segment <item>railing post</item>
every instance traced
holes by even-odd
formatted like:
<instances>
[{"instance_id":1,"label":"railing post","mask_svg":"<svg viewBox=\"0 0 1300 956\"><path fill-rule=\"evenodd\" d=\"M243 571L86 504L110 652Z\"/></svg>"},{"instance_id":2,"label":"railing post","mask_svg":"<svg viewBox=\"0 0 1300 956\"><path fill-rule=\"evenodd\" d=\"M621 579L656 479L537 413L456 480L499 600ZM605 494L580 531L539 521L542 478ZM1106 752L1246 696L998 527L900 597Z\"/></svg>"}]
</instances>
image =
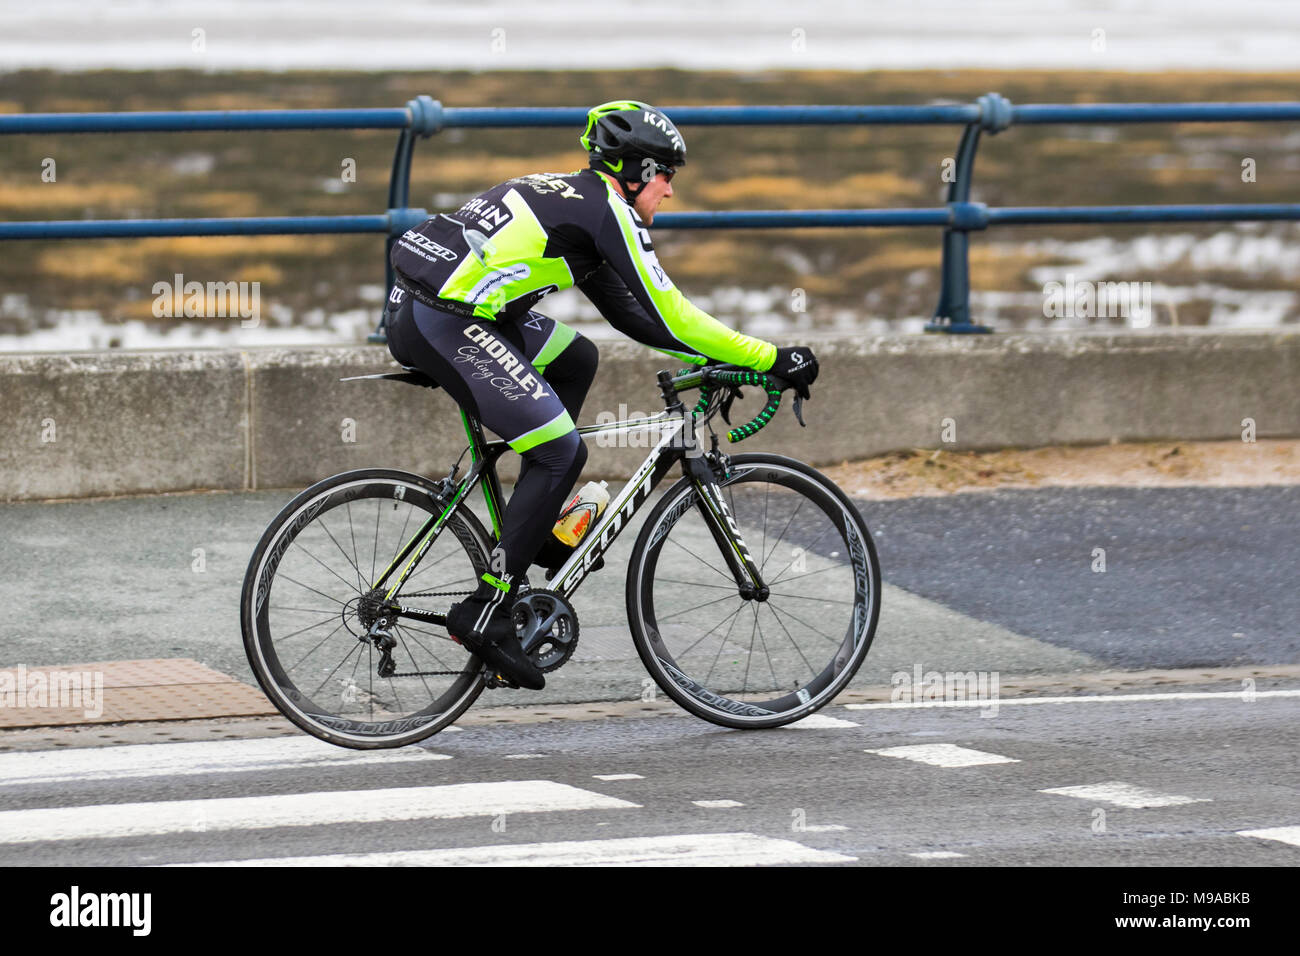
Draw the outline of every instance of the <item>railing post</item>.
<instances>
[{"instance_id":1,"label":"railing post","mask_svg":"<svg viewBox=\"0 0 1300 956\"><path fill-rule=\"evenodd\" d=\"M982 208L969 202L975 157L982 129L995 134L1011 124L1011 103L999 94L989 93L979 98L980 120L965 127L958 152L954 178L949 187L947 201L951 217L950 224L945 227L942 244L941 289L935 312L924 331L955 334L990 333L992 328L971 322L969 299L969 231L987 226L987 217Z\"/></svg>"},{"instance_id":2,"label":"railing post","mask_svg":"<svg viewBox=\"0 0 1300 956\"><path fill-rule=\"evenodd\" d=\"M410 125L400 133L395 151L390 178L387 207L389 212L390 230L385 245L385 298L376 330L368 336L367 341L372 344L385 344L388 309L388 298L394 286L395 278L391 263L391 249L396 237L409 227L403 214L409 206L411 160L416 139L430 136L442 128L442 104L426 95L409 100L406 107L411 117Z\"/></svg>"}]
</instances>

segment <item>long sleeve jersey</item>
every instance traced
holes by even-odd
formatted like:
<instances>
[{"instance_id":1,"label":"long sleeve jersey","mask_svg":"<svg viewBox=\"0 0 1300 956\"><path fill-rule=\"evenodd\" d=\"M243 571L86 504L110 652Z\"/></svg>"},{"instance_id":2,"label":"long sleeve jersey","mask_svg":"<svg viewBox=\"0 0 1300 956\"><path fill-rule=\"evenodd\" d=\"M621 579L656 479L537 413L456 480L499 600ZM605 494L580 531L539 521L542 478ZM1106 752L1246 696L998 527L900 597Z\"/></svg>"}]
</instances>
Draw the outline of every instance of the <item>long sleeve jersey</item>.
<instances>
[{"instance_id":1,"label":"long sleeve jersey","mask_svg":"<svg viewBox=\"0 0 1300 956\"><path fill-rule=\"evenodd\" d=\"M569 174L536 174L505 181L469 201L454 213L437 215L402 235L393 245L391 259L394 269L413 294L453 313L488 320L521 316L549 293L576 285L615 328L637 341L696 365L711 359L765 371L775 362L776 348L770 343L732 330L689 302L660 266L648 232L632 206L605 179L591 169Z\"/></svg>"}]
</instances>

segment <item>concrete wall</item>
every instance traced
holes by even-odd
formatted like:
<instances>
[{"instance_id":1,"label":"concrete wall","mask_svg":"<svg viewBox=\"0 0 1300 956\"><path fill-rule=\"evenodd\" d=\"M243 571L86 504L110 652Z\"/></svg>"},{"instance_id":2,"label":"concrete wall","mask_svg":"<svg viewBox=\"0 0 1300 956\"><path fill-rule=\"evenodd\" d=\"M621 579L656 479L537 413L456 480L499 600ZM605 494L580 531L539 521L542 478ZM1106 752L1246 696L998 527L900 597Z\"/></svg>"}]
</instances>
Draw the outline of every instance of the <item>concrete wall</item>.
<instances>
[{"instance_id":1,"label":"concrete wall","mask_svg":"<svg viewBox=\"0 0 1300 956\"><path fill-rule=\"evenodd\" d=\"M388 382L339 383L341 377L395 369L385 347L363 347L0 355L0 500L15 500L208 489L298 488L340 470L379 465L442 475L466 444L454 403L446 394ZM987 336L810 336L823 368L801 430L786 407L763 433L733 448L775 450L821 465L912 447L940 447L944 419L953 419L957 450L1135 440L1236 438L1246 417L1255 420L1258 437L1300 436L1300 331L1163 331L1002 334ZM601 344L601 368L579 421L587 424L603 412L654 413L662 407L653 378L657 368L679 368L671 359L632 343ZM588 475L624 477L645 455L644 447L602 448L592 441ZM759 408L756 391L736 412L747 417ZM503 476L511 477L517 458L506 456Z\"/></svg>"}]
</instances>

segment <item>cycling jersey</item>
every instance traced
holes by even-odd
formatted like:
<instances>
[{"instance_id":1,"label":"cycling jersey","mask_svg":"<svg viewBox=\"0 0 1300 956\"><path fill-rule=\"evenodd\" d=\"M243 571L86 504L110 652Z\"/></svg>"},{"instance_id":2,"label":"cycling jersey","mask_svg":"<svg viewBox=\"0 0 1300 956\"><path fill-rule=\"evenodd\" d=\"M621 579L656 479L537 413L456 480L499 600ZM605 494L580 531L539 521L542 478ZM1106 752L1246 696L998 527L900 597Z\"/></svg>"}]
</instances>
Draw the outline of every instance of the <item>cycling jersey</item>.
<instances>
[{"instance_id":1,"label":"cycling jersey","mask_svg":"<svg viewBox=\"0 0 1300 956\"><path fill-rule=\"evenodd\" d=\"M690 303L671 281L658 262L648 231L633 208L606 179L590 169L568 174L536 174L508 180L473 198L453 214L439 214L401 236L393 245L391 260L404 288L426 305L468 318L490 321L523 316L546 294L576 285L596 306L606 320L629 337L694 365L711 359L767 371L776 359L775 345L730 329Z\"/></svg>"}]
</instances>

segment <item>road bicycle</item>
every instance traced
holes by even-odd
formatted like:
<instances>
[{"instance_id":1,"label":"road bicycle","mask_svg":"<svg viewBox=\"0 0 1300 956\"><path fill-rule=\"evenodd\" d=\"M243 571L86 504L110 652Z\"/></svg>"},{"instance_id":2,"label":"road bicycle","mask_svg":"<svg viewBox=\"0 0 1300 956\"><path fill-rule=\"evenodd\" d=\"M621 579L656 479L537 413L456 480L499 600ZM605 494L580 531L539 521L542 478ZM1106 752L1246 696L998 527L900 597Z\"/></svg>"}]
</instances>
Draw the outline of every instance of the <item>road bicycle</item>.
<instances>
[{"instance_id":1,"label":"road bicycle","mask_svg":"<svg viewBox=\"0 0 1300 956\"><path fill-rule=\"evenodd\" d=\"M627 614L632 641L648 673L670 698L695 716L729 728L773 728L807 717L833 699L850 682L871 646L880 610L880 570L873 541L861 513L833 482L803 462L771 453L724 454L712 424L749 385L765 391L769 401L752 420L726 433L732 443L750 437L772 420L787 384L773 376L729 366L705 366L656 376L665 408L657 415L578 428L582 437L656 429L658 442L544 588L522 586L512 614L523 647L543 672L555 671L573 656L580 632L572 597L672 468L680 463L682 474L649 510L633 548L626 579ZM499 539L503 494L495 463L510 447L502 440L487 441L480 421L461 410L472 465L458 481L461 457L441 480L381 467L344 472L316 483L289 502L264 532L249 562L241 597L241 626L249 663L268 699L300 729L332 744L361 749L396 747L423 740L452 724L488 686L511 686L446 632L448 608L472 592ZM355 377L387 379L434 389L438 383L417 370ZM490 533L466 502L474 488L481 488L492 527ZM678 393L699 388L698 402L688 409Z\"/></svg>"}]
</instances>

